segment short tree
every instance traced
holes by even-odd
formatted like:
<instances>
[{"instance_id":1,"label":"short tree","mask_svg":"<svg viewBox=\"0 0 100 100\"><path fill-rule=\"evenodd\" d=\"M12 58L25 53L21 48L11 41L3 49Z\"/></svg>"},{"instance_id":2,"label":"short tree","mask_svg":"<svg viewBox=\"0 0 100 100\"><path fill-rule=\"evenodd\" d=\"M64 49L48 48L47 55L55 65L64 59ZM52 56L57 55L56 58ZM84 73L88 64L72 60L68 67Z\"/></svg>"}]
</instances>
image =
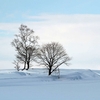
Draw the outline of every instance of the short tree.
<instances>
[{"instance_id":1,"label":"short tree","mask_svg":"<svg viewBox=\"0 0 100 100\"><path fill-rule=\"evenodd\" d=\"M14 45L16 52L17 50L16 59L16 60L14 64L16 64L16 61L19 65L19 63L24 64L24 68L22 70L26 69L27 71L30 67L30 62L34 60L36 56L36 53L38 49L38 42L37 41L38 37L33 35L34 31L30 29L26 26L25 25L21 25L19 29L20 34L16 34L15 37L16 38L12 41L11 45L12 44L13 47Z\"/></svg>"},{"instance_id":2,"label":"short tree","mask_svg":"<svg viewBox=\"0 0 100 100\"><path fill-rule=\"evenodd\" d=\"M52 42L53 43L44 44L41 48L37 56L38 58L37 62L41 65L43 65L47 67L48 71L48 75L52 75L50 74L58 69L56 68L60 68L58 67L61 66L63 64L69 65L68 64L67 62L72 59L67 55L67 54L64 49L62 45L58 43Z\"/></svg>"},{"instance_id":3,"label":"short tree","mask_svg":"<svg viewBox=\"0 0 100 100\"><path fill-rule=\"evenodd\" d=\"M19 61L14 60L13 64L16 66L14 68L18 70L16 71L19 71L20 65L19 66Z\"/></svg>"}]
</instances>

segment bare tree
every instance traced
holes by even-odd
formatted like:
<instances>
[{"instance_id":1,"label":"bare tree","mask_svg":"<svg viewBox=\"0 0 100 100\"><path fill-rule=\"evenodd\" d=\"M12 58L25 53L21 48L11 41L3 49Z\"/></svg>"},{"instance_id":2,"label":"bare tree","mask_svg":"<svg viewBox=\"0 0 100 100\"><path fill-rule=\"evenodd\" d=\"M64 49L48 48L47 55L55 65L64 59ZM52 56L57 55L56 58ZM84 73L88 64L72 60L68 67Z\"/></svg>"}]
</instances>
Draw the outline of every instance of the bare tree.
<instances>
[{"instance_id":1,"label":"bare tree","mask_svg":"<svg viewBox=\"0 0 100 100\"><path fill-rule=\"evenodd\" d=\"M20 67L19 65L19 61L15 61L14 59L13 65L14 64L16 69L17 69L18 72Z\"/></svg>"},{"instance_id":2,"label":"bare tree","mask_svg":"<svg viewBox=\"0 0 100 100\"><path fill-rule=\"evenodd\" d=\"M41 48L39 52L37 58L38 56L38 58L37 62L41 65L43 65L47 67L48 71L48 75L52 75L50 74L58 69L56 68L59 68L59 66L61 66L63 64L69 65L68 64L67 62L72 59L67 55L67 54L64 49L62 45L58 43L52 42L53 43L44 44Z\"/></svg>"},{"instance_id":3,"label":"bare tree","mask_svg":"<svg viewBox=\"0 0 100 100\"><path fill-rule=\"evenodd\" d=\"M12 43L12 46L14 46L16 51L17 51L16 57L16 61L17 63L21 63L22 64L23 63L24 64L24 68L22 70L26 69L27 71L30 67L30 62L34 60L36 56L36 53L38 49L38 42L37 41L38 37L33 35L34 31L30 29L26 26L25 25L21 25L19 29L20 34L16 34L15 37L16 38L12 41L11 45Z\"/></svg>"}]
</instances>

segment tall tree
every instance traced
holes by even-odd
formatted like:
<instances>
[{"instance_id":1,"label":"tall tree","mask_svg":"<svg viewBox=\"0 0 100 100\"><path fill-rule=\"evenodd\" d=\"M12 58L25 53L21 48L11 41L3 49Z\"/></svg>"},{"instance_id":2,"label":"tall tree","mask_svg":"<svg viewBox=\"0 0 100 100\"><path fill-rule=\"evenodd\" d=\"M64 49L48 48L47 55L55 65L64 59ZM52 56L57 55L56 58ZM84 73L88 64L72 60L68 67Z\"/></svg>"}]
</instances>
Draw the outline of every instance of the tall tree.
<instances>
[{"instance_id":1,"label":"tall tree","mask_svg":"<svg viewBox=\"0 0 100 100\"><path fill-rule=\"evenodd\" d=\"M39 52L37 58L38 56L38 58L37 62L41 65L43 65L47 67L48 71L48 75L52 75L50 74L58 69L57 68L63 64L69 65L68 64L67 62L70 60L71 60L71 59L65 51L62 45L58 43L52 42L53 43L44 44L41 48Z\"/></svg>"},{"instance_id":2,"label":"tall tree","mask_svg":"<svg viewBox=\"0 0 100 100\"><path fill-rule=\"evenodd\" d=\"M39 36L34 36L34 31L29 28L25 25L21 25L19 29L19 34L17 34L15 35L15 39L13 40L11 44L12 44L13 47L14 45L16 52L17 50L16 58L16 62L19 63L24 64L24 68L22 70L26 69L27 71L30 67L30 62L34 60L36 56L36 52L37 52L39 46L38 45L38 41L37 43L38 37Z\"/></svg>"}]
</instances>

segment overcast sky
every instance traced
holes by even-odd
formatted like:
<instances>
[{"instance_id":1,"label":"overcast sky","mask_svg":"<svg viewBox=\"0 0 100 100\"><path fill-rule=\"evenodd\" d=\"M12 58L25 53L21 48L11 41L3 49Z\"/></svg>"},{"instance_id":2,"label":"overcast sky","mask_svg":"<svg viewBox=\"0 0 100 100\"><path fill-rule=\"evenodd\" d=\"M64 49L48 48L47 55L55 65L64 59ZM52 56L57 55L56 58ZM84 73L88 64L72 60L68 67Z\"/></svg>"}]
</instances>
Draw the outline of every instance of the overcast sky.
<instances>
[{"instance_id":1,"label":"overcast sky","mask_svg":"<svg viewBox=\"0 0 100 100\"><path fill-rule=\"evenodd\" d=\"M21 24L27 25L27 26L35 31L34 35L38 35L40 37L39 44L42 44L55 41L61 43L70 57L73 59L69 62L72 64L68 67L65 68L73 69L77 68L78 69L100 69L100 0L0 0L0 68L6 69L10 68L14 68L14 66L12 63L15 58L15 54L16 54L14 49L11 45L11 41L13 40L14 36L14 34L19 33L18 27L19 28ZM64 66L63 66L61 67L66 67Z\"/></svg>"}]
</instances>

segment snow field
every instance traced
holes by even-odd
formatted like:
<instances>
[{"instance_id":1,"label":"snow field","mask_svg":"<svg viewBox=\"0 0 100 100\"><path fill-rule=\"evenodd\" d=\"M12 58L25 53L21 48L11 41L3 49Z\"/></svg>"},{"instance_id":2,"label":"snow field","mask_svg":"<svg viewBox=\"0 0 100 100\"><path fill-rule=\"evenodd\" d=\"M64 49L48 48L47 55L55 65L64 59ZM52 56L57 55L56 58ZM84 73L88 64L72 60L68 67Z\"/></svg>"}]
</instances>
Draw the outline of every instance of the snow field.
<instances>
[{"instance_id":1,"label":"snow field","mask_svg":"<svg viewBox=\"0 0 100 100\"><path fill-rule=\"evenodd\" d=\"M61 76L59 80L58 77L54 76L52 76L48 77L44 70L33 70L27 71L21 72L23 71L18 72L14 70L4 70L0 71L0 100L100 100L100 78L99 71L85 70L61 70Z\"/></svg>"}]
</instances>

